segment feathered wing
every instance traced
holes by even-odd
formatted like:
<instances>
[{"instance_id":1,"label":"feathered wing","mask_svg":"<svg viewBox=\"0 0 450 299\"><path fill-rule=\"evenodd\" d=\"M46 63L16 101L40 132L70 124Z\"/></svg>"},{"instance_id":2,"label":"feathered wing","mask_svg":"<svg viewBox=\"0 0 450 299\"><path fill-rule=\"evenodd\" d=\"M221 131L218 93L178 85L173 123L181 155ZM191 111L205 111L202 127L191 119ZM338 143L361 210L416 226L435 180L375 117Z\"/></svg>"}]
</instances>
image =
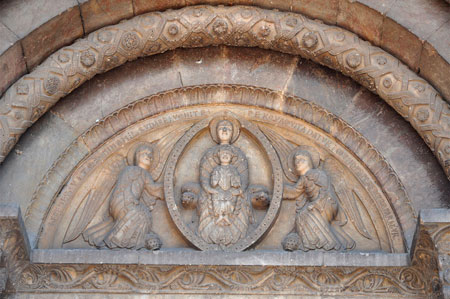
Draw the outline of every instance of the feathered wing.
<instances>
[{"instance_id":1,"label":"feathered wing","mask_svg":"<svg viewBox=\"0 0 450 299\"><path fill-rule=\"evenodd\" d=\"M165 166L165 164L171 151L174 146L178 141L186 132L186 131L192 127L192 123L186 123L181 125L177 128L173 130L169 133L162 137L154 143L159 153L159 160L157 164L154 168L150 170L150 172L154 181L158 180L162 174Z\"/></svg>"},{"instance_id":2,"label":"feathered wing","mask_svg":"<svg viewBox=\"0 0 450 299\"><path fill-rule=\"evenodd\" d=\"M80 234L84 232L98 211L99 209L110 195L114 187L120 172L126 165L126 159L122 155L116 154L111 157L102 165L102 169L99 171L94 173L95 177L94 183L92 184L92 188L85 194L71 220L64 238L64 243L65 243L75 240Z\"/></svg>"},{"instance_id":3,"label":"feathered wing","mask_svg":"<svg viewBox=\"0 0 450 299\"><path fill-rule=\"evenodd\" d=\"M233 148L237 156L236 160L233 160L232 163L237 169L239 173L241 182L241 189L246 190L249 184L249 178L248 161L245 155L239 148L235 147Z\"/></svg>"},{"instance_id":4,"label":"feathered wing","mask_svg":"<svg viewBox=\"0 0 450 299\"><path fill-rule=\"evenodd\" d=\"M324 168L331 179L331 181L338 199L342 208L345 211L339 215L341 221L341 225L344 225L347 221L348 218L354 226L361 235L368 239L373 239L366 227L363 221L359 210L357 201L361 202L361 197L358 191L350 185L348 185L346 181L341 178L345 177L344 173L340 166L336 162L331 159L326 159L324 164Z\"/></svg>"},{"instance_id":5,"label":"feathered wing","mask_svg":"<svg viewBox=\"0 0 450 299\"><path fill-rule=\"evenodd\" d=\"M293 169L290 169L289 162L289 157L292 152L296 146L267 126L262 124L258 124L260 129L269 140L277 153L279 157L285 176L292 182L296 182L298 178L294 173Z\"/></svg>"}]
</instances>

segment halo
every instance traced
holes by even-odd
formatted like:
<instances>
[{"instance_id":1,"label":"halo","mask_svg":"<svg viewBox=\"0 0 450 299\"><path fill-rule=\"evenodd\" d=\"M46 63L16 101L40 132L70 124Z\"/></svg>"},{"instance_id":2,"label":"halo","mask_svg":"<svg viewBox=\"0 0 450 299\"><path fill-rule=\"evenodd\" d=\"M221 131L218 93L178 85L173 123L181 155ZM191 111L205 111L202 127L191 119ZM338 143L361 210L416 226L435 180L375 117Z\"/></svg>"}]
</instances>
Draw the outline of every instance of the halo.
<instances>
[{"instance_id":1,"label":"halo","mask_svg":"<svg viewBox=\"0 0 450 299\"><path fill-rule=\"evenodd\" d=\"M220 121L225 120L229 121L232 125L233 129L233 134L231 138L230 143L231 144L235 142L239 136L240 132L240 126L241 128L240 122L236 119L227 115L222 115L224 116L219 116L212 119L209 124L210 132L210 134L212 138L215 142L219 144L220 142L217 135L217 126Z\"/></svg>"},{"instance_id":2,"label":"halo","mask_svg":"<svg viewBox=\"0 0 450 299\"><path fill-rule=\"evenodd\" d=\"M159 151L158 151L156 146L155 145L148 142L143 141L139 141L132 145L127 154L127 159L128 165L135 165L135 155L136 151L140 146L144 145L148 147L152 150L153 154L152 164L151 164L150 168L153 169L158 165L159 161Z\"/></svg>"},{"instance_id":3,"label":"halo","mask_svg":"<svg viewBox=\"0 0 450 299\"><path fill-rule=\"evenodd\" d=\"M294 172L295 166L293 160L298 151L301 151L308 152L311 158L313 168L317 168L319 166L320 160L320 156L316 149L313 147L306 145L301 145L297 147L289 154L288 160L288 164L289 170L295 174Z\"/></svg>"}]
</instances>

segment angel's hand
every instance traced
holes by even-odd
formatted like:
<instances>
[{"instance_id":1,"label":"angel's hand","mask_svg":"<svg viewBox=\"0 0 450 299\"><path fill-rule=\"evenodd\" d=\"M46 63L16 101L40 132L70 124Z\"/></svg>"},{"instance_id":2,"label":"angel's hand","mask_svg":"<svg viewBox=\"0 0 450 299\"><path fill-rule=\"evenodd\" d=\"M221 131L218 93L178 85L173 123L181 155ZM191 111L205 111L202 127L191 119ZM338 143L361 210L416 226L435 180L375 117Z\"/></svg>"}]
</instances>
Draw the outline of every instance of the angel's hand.
<instances>
[{"instance_id":1,"label":"angel's hand","mask_svg":"<svg viewBox=\"0 0 450 299\"><path fill-rule=\"evenodd\" d=\"M295 186L295 188L299 191L303 191L304 189L305 181L305 177L303 176L301 176L297 181L294 186Z\"/></svg>"}]
</instances>

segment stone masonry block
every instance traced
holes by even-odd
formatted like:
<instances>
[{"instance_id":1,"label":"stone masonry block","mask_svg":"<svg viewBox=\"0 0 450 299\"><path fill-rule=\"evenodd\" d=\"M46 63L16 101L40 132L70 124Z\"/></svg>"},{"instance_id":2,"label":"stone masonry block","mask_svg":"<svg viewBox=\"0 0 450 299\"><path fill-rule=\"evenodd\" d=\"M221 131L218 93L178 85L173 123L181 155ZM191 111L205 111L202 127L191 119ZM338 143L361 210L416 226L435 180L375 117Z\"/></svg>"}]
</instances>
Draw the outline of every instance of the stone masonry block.
<instances>
[{"instance_id":1,"label":"stone masonry block","mask_svg":"<svg viewBox=\"0 0 450 299\"><path fill-rule=\"evenodd\" d=\"M22 49L20 42L16 42L13 46L6 50L0 57L0 95L13 83L27 71L25 61L23 56Z\"/></svg>"},{"instance_id":2,"label":"stone masonry block","mask_svg":"<svg viewBox=\"0 0 450 299\"><path fill-rule=\"evenodd\" d=\"M439 29L442 25L450 20L450 6L442 0L397 0L395 3L387 13L386 16L394 20L417 36L420 40L425 40L434 32Z\"/></svg>"},{"instance_id":3,"label":"stone masonry block","mask_svg":"<svg viewBox=\"0 0 450 299\"><path fill-rule=\"evenodd\" d=\"M133 0L135 14L137 15L152 11L162 11L170 8L171 9L180 8L184 6L185 4L185 0L155 0L151 1L145 0Z\"/></svg>"},{"instance_id":4,"label":"stone masonry block","mask_svg":"<svg viewBox=\"0 0 450 299\"><path fill-rule=\"evenodd\" d=\"M340 0L339 5L339 12L337 18L337 25L345 28L357 34L364 39L370 41L376 45L380 44L382 24L384 16L377 11L370 8L362 4L345 0Z\"/></svg>"},{"instance_id":5,"label":"stone masonry block","mask_svg":"<svg viewBox=\"0 0 450 299\"><path fill-rule=\"evenodd\" d=\"M0 21L0 55L16 43L19 38L9 29L3 24Z\"/></svg>"},{"instance_id":6,"label":"stone masonry block","mask_svg":"<svg viewBox=\"0 0 450 299\"><path fill-rule=\"evenodd\" d=\"M448 62L443 58L439 54L428 42L425 42L421 54L419 67L421 76L422 76L430 82L433 82L434 87L438 90L448 103L450 103L450 66Z\"/></svg>"},{"instance_id":7,"label":"stone masonry block","mask_svg":"<svg viewBox=\"0 0 450 299\"><path fill-rule=\"evenodd\" d=\"M422 41L418 39L415 35L394 21L389 18L385 18L382 29L381 43L381 47L388 51L408 65L412 70L417 71L418 69L418 65L422 48Z\"/></svg>"},{"instance_id":8,"label":"stone masonry block","mask_svg":"<svg viewBox=\"0 0 450 299\"><path fill-rule=\"evenodd\" d=\"M36 29L53 18L61 14L71 7L77 6L78 4L76 0L19 0L21 1L13 0L0 1L0 21L5 25L20 38L23 38Z\"/></svg>"},{"instance_id":9,"label":"stone masonry block","mask_svg":"<svg viewBox=\"0 0 450 299\"><path fill-rule=\"evenodd\" d=\"M36 66L52 53L62 47L69 44L76 39L83 36L83 29L79 9L78 6L69 9L38 28L24 38L22 42L26 61L29 71Z\"/></svg>"},{"instance_id":10,"label":"stone masonry block","mask_svg":"<svg viewBox=\"0 0 450 299\"><path fill-rule=\"evenodd\" d=\"M129 18L133 16L133 5L131 0L91 0L85 2L80 5L81 13L83 20L85 32L86 34L105 26L117 23L123 19Z\"/></svg>"},{"instance_id":11,"label":"stone masonry block","mask_svg":"<svg viewBox=\"0 0 450 299\"><path fill-rule=\"evenodd\" d=\"M373 9L378 11L380 14L385 15L390 9L397 0L379 0L375 1L371 0L357 0L356 2L363 4Z\"/></svg>"},{"instance_id":12,"label":"stone masonry block","mask_svg":"<svg viewBox=\"0 0 450 299\"><path fill-rule=\"evenodd\" d=\"M449 21L444 24L427 39L428 43L432 46L433 46L436 51L445 59L447 63L450 63L450 40L449 36L450 32L450 18ZM450 12L449 14L449 19L450 17Z\"/></svg>"},{"instance_id":13,"label":"stone masonry block","mask_svg":"<svg viewBox=\"0 0 450 299\"><path fill-rule=\"evenodd\" d=\"M323 20L324 23L331 24L336 24L336 20L338 11L338 0L292 0L292 11L297 13L301 13L313 19L318 19Z\"/></svg>"}]
</instances>

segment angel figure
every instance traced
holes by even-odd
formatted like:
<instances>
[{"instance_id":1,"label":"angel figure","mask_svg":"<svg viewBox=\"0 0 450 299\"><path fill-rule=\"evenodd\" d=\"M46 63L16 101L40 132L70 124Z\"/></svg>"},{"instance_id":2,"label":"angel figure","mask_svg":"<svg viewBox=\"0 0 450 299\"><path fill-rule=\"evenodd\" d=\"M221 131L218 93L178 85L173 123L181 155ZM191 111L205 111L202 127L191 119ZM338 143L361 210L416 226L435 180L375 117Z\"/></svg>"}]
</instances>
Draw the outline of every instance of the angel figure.
<instances>
[{"instance_id":1,"label":"angel figure","mask_svg":"<svg viewBox=\"0 0 450 299\"><path fill-rule=\"evenodd\" d=\"M162 183L156 183L149 172L153 159L154 148L147 144L141 144L136 149L134 159L135 165L128 166L123 169L119 175L118 179L109 199L109 211L112 218L91 227L83 233L83 236L89 243L98 247L139 249L144 248L151 250L155 250L160 248L162 244L158 236L151 230L152 226L152 222L151 211L152 211L157 199L164 199Z\"/></svg>"},{"instance_id":2,"label":"angel figure","mask_svg":"<svg viewBox=\"0 0 450 299\"><path fill-rule=\"evenodd\" d=\"M372 239L362 220L356 202L359 198L358 192L346 184L339 166L328 160L320 167L320 155L313 147L304 145L296 147L270 128L261 125L261 129L271 142L278 154L282 163L285 174L288 180L284 184L283 198L296 200L296 208L295 225L293 231L286 236L282 243L283 249L288 251L301 250L306 251L319 249L330 250L346 250L353 249L357 243L342 229L349 218L358 232L367 239Z\"/></svg>"},{"instance_id":3,"label":"angel figure","mask_svg":"<svg viewBox=\"0 0 450 299\"><path fill-rule=\"evenodd\" d=\"M339 225L332 225L333 220L339 222L338 213L339 204L328 176L323 170L317 168L318 158L313 160L312 155L318 156L318 152L312 153L312 149L308 150L305 146L297 148L292 156L295 171L299 178L295 185L285 184L284 191L284 197L287 199L295 199L297 208L294 232L290 233L284 240L282 244L284 249L290 251L300 249L304 251L318 249L333 250L350 249L355 246L355 242L341 229Z\"/></svg>"},{"instance_id":4,"label":"angel figure","mask_svg":"<svg viewBox=\"0 0 450 299\"><path fill-rule=\"evenodd\" d=\"M115 153L103 162L101 168L92 174L85 188L81 189L80 194L81 201L72 217L64 238L64 243L72 242L81 236L91 245L98 247L139 249L144 248L151 250L159 249L162 245L160 239L152 230L152 217L151 213L158 199L164 200L163 184L157 182L163 172L170 150L173 146L190 127L192 123L187 123L182 126L167 129L168 134L164 135L159 139L151 143L143 142L137 142L131 147L126 156L120 153ZM104 218L98 223L90 223L99 218ZM98 214L107 212L105 215Z\"/></svg>"}]
</instances>

